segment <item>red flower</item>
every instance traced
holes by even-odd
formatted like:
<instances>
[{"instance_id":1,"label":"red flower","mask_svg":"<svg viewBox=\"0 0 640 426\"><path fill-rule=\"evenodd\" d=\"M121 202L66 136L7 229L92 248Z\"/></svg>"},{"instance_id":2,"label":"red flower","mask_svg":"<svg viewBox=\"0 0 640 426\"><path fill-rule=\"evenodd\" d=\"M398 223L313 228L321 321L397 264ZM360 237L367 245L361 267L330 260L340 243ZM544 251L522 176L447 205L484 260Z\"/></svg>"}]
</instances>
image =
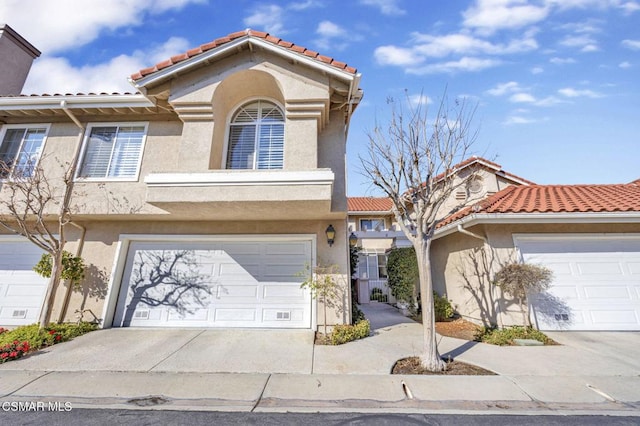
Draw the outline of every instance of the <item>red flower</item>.
<instances>
[{"instance_id":1,"label":"red flower","mask_svg":"<svg viewBox=\"0 0 640 426\"><path fill-rule=\"evenodd\" d=\"M10 355L5 352L4 352L0 354L0 358L5 359Z\"/></svg>"},{"instance_id":2,"label":"red flower","mask_svg":"<svg viewBox=\"0 0 640 426\"><path fill-rule=\"evenodd\" d=\"M56 341L60 341L62 337L61 335L56 335L55 338Z\"/></svg>"},{"instance_id":3,"label":"red flower","mask_svg":"<svg viewBox=\"0 0 640 426\"><path fill-rule=\"evenodd\" d=\"M18 356L18 352L14 351L9 354L10 357L14 357L14 358Z\"/></svg>"},{"instance_id":4,"label":"red flower","mask_svg":"<svg viewBox=\"0 0 640 426\"><path fill-rule=\"evenodd\" d=\"M51 335L53 335L57 332L54 330L50 330L49 333Z\"/></svg>"}]
</instances>

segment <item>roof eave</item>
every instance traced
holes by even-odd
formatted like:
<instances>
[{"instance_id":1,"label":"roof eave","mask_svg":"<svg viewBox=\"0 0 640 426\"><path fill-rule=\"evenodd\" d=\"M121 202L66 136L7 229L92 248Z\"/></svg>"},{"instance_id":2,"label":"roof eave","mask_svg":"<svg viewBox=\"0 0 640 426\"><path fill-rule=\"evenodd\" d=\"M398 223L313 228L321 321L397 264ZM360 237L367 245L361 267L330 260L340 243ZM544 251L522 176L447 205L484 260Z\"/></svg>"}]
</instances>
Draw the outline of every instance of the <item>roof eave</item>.
<instances>
[{"instance_id":1,"label":"roof eave","mask_svg":"<svg viewBox=\"0 0 640 426\"><path fill-rule=\"evenodd\" d=\"M556 223L640 223L640 211L634 211L630 212L592 212L570 213L474 213L436 230L434 236L434 240L456 232L459 224L468 227L480 224L528 224L547 223L551 222Z\"/></svg>"},{"instance_id":2,"label":"roof eave","mask_svg":"<svg viewBox=\"0 0 640 426\"><path fill-rule=\"evenodd\" d=\"M237 39L186 60L170 66L166 68L152 73L147 76L137 80L130 80L130 83L139 90L143 90L149 85L161 82L172 77L175 73L180 73L198 66L203 63L211 61L223 55L231 50L235 50L239 47L245 44L251 44L256 45L278 54L289 58L295 61L303 63L315 69L321 70L333 76L349 82L360 77L359 73L354 74L340 69L332 65L319 62L315 59L293 52L264 40L247 35Z\"/></svg>"},{"instance_id":3,"label":"roof eave","mask_svg":"<svg viewBox=\"0 0 640 426\"><path fill-rule=\"evenodd\" d=\"M0 97L0 110L25 110L48 109L61 109L61 102L65 102L68 108L136 108L155 107L154 103L142 94L132 94L120 95L107 94L103 95L64 95L42 96L8 97Z\"/></svg>"}]
</instances>

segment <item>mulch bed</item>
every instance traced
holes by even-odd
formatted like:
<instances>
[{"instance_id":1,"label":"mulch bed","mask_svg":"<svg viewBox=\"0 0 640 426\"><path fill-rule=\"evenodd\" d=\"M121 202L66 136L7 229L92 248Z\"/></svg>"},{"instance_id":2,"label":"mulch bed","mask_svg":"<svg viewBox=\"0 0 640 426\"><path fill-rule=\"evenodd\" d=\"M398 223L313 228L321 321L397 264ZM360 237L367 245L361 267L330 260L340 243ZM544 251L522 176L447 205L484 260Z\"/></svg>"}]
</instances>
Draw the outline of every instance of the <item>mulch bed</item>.
<instances>
[{"instance_id":1,"label":"mulch bed","mask_svg":"<svg viewBox=\"0 0 640 426\"><path fill-rule=\"evenodd\" d=\"M435 327L437 333L443 336L455 338L472 341L475 340L475 336L481 329L481 327L473 323L461 318L457 318L440 322L436 322Z\"/></svg>"},{"instance_id":2,"label":"mulch bed","mask_svg":"<svg viewBox=\"0 0 640 426\"><path fill-rule=\"evenodd\" d=\"M496 373L477 366L458 361L452 360L446 361L447 366L446 370L439 372L431 372L424 369L421 364L419 357L409 357L397 361L392 370L392 374L413 375L496 375Z\"/></svg>"}]
</instances>

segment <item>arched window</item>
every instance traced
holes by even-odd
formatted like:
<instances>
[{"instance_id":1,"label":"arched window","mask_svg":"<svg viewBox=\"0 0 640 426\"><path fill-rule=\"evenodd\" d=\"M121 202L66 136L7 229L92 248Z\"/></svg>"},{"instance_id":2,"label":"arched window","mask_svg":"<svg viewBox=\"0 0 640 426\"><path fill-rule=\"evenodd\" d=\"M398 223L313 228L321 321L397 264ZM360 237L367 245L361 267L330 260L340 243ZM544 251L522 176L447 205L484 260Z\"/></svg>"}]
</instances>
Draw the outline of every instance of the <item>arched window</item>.
<instances>
[{"instance_id":1,"label":"arched window","mask_svg":"<svg viewBox=\"0 0 640 426\"><path fill-rule=\"evenodd\" d=\"M245 105L239 108L232 118L230 125L228 148L226 164L226 169L283 169L284 129L284 115L278 106L268 101L260 100Z\"/></svg>"}]
</instances>

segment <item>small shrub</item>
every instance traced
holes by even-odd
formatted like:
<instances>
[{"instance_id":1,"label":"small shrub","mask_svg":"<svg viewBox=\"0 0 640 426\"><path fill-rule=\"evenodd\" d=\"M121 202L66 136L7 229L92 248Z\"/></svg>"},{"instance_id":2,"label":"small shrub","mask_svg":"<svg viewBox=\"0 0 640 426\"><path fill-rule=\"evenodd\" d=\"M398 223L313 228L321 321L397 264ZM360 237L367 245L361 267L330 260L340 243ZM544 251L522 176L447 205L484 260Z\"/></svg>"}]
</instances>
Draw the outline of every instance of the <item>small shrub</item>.
<instances>
[{"instance_id":1,"label":"small shrub","mask_svg":"<svg viewBox=\"0 0 640 426\"><path fill-rule=\"evenodd\" d=\"M355 304L357 303L352 303L352 324L356 324L363 320L365 320L365 316L361 309Z\"/></svg>"},{"instance_id":2,"label":"small shrub","mask_svg":"<svg viewBox=\"0 0 640 426\"><path fill-rule=\"evenodd\" d=\"M377 287L376 287L371 290L370 299L371 300L373 300L386 303L388 300L388 295L384 294L382 289Z\"/></svg>"},{"instance_id":3,"label":"small shrub","mask_svg":"<svg viewBox=\"0 0 640 426\"><path fill-rule=\"evenodd\" d=\"M419 279L418 266L415 250L411 247L406 248L397 248L390 251L388 255L387 265L388 281L388 285L391 290L392 295L400 302L405 302L411 306L415 305L417 297L417 284Z\"/></svg>"},{"instance_id":4,"label":"small shrub","mask_svg":"<svg viewBox=\"0 0 640 426\"><path fill-rule=\"evenodd\" d=\"M2 327L0 327L0 335L4 333L9 331L9 330Z\"/></svg>"},{"instance_id":5,"label":"small shrub","mask_svg":"<svg viewBox=\"0 0 640 426\"><path fill-rule=\"evenodd\" d=\"M477 334L475 340L491 344L503 346L508 345L514 345L514 339L531 339L539 341L545 344L554 344L555 342L544 334L544 333L534 328L521 326L514 326L501 329L493 328L484 328Z\"/></svg>"},{"instance_id":6,"label":"small shrub","mask_svg":"<svg viewBox=\"0 0 640 426\"><path fill-rule=\"evenodd\" d=\"M368 320L362 320L353 325L336 325L329 336L330 345L340 345L352 341L368 337L370 333L370 324Z\"/></svg>"},{"instance_id":7,"label":"small shrub","mask_svg":"<svg viewBox=\"0 0 640 426\"><path fill-rule=\"evenodd\" d=\"M40 331L38 324L17 327L16 329L0 333L0 348L15 342L27 342L29 350L36 350L48 346L67 341L86 333L97 329L97 325L92 323L83 322L79 323L53 324Z\"/></svg>"},{"instance_id":8,"label":"small shrub","mask_svg":"<svg viewBox=\"0 0 640 426\"><path fill-rule=\"evenodd\" d=\"M440 296L435 291L433 292L434 298L434 307L435 321L443 321L450 318L454 315L454 310L446 296Z\"/></svg>"},{"instance_id":9,"label":"small shrub","mask_svg":"<svg viewBox=\"0 0 640 426\"><path fill-rule=\"evenodd\" d=\"M21 358L25 354L31 349L28 342L26 341L21 342L17 340L0 347L0 364L13 360Z\"/></svg>"}]
</instances>

